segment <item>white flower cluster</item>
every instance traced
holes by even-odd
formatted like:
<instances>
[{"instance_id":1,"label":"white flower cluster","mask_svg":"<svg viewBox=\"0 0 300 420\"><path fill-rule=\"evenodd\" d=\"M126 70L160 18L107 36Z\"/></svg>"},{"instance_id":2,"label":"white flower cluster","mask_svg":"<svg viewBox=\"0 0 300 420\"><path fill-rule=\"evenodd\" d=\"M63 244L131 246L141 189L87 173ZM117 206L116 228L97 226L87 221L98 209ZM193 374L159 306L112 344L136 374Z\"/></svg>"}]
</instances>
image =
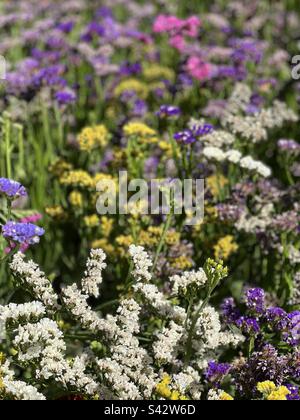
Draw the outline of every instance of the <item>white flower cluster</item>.
<instances>
[{"instance_id":1,"label":"white flower cluster","mask_svg":"<svg viewBox=\"0 0 300 420\"><path fill-rule=\"evenodd\" d=\"M201 313L197 322L195 338L193 342L193 347L197 355L197 365L199 369L203 369L207 368L209 361L213 360L220 349L225 346L236 346L245 340L241 335L228 332L223 332L220 320L219 315L213 307L207 306Z\"/></svg>"},{"instance_id":2,"label":"white flower cluster","mask_svg":"<svg viewBox=\"0 0 300 420\"><path fill-rule=\"evenodd\" d=\"M45 275L33 261L25 262L24 260L25 256L20 252L15 255L11 264L10 265L11 270L18 279L20 281L21 285L28 289L33 294L36 299L41 301L47 309L52 310L58 309L57 296L54 291L50 282L45 276Z\"/></svg>"},{"instance_id":3,"label":"white flower cluster","mask_svg":"<svg viewBox=\"0 0 300 420\"><path fill-rule=\"evenodd\" d=\"M200 304L195 293L195 303L186 312L187 302L183 306L175 305L172 300L175 296L179 302L187 300L184 291L190 287L202 288L207 283L207 277L202 269L171 278L169 282L175 286L167 293L163 293L152 281L150 270L152 263L150 258L142 247L131 246L130 251L133 262L132 276L134 283L128 299L122 299L115 315L108 315L105 319L89 306L87 291L95 291L94 286L98 288L104 266L105 254L101 251L92 252L81 290L74 284L63 289L61 295L62 305L55 314L53 309L58 299L48 282L35 264L25 262L24 257L19 254L15 256L11 265L13 273L23 285L30 289L39 301L20 305L11 304L1 308L1 315L6 325L6 331L17 351L14 359L18 365L30 366L36 382L44 389L48 381L53 381L63 390L91 397L98 396L131 400L158 398L160 378L169 377L171 390L181 396L199 399L203 388L201 382L202 373L211 358L216 358L221 347L238 344L242 338L229 332L222 331L218 313L207 305L199 315L195 329L190 329ZM88 334L104 351L102 357L98 352L84 349L72 359L65 357L69 350L66 340L56 321L58 315L61 320L68 311L68 324L73 318L75 326L67 327L79 334ZM7 392L14 393L15 398L24 399L44 398L33 388L7 379L4 385ZM187 363L183 362L192 334L192 359ZM149 322L151 318L156 319L154 331L149 334ZM37 284L37 279L41 279L41 285ZM2 377L8 376L2 373Z\"/></svg>"},{"instance_id":4,"label":"white flower cluster","mask_svg":"<svg viewBox=\"0 0 300 420\"><path fill-rule=\"evenodd\" d=\"M270 177L272 173L270 168L266 166L266 165L259 161L255 160L250 156L243 157L243 155L238 151L233 149L226 152L219 148L215 147L205 147L203 151L204 157L209 160L214 160L220 163L227 162L232 163L238 165L243 169L247 170L256 174L262 177L266 178Z\"/></svg>"},{"instance_id":5,"label":"white flower cluster","mask_svg":"<svg viewBox=\"0 0 300 420\"><path fill-rule=\"evenodd\" d=\"M185 272L181 275L177 275L173 276L170 280L173 285L173 292L175 295L186 294L187 290L192 286L196 289L200 289L205 286L207 282L207 278L206 274L202 268L197 271Z\"/></svg>"},{"instance_id":6,"label":"white flower cluster","mask_svg":"<svg viewBox=\"0 0 300 420\"><path fill-rule=\"evenodd\" d=\"M272 107L267 109L263 109L252 116L248 115L244 116L240 116L240 111L246 112L250 103L251 95L251 90L246 86L242 84L238 84L235 89L228 103L224 118L222 120L222 125L230 130L230 132L243 138L257 143L268 139L268 130L283 127L285 123L296 122L298 121L298 116L284 103L279 101L275 101Z\"/></svg>"},{"instance_id":7,"label":"white flower cluster","mask_svg":"<svg viewBox=\"0 0 300 420\"><path fill-rule=\"evenodd\" d=\"M0 306L0 323L16 325L20 323L36 321L46 315L46 310L42 303L38 302L32 302L28 303L18 305L13 303L6 306Z\"/></svg>"},{"instance_id":8,"label":"white flower cluster","mask_svg":"<svg viewBox=\"0 0 300 420\"><path fill-rule=\"evenodd\" d=\"M177 324L173 321L171 321L168 328L164 328L158 335L157 340L153 346L153 350L155 359L161 364L176 364L178 353L181 347L183 337L185 333L185 330L183 326Z\"/></svg>"},{"instance_id":9,"label":"white flower cluster","mask_svg":"<svg viewBox=\"0 0 300 420\"><path fill-rule=\"evenodd\" d=\"M99 291L99 287L102 283L103 280L102 275L103 270L107 267L106 262L105 264L106 256L103 251L98 249L95 249L91 251L90 257L87 262L87 269L84 277L82 280L82 288L84 292L91 296L98 298L100 294Z\"/></svg>"},{"instance_id":10,"label":"white flower cluster","mask_svg":"<svg viewBox=\"0 0 300 420\"><path fill-rule=\"evenodd\" d=\"M225 149L232 146L235 142L235 137L231 134L226 131L222 130L217 130L203 137L202 139L205 145L209 147L216 147L221 149Z\"/></svg>"},{"instance_id":11,"label":"white flower cluster","mask_svg":"<svg viewBox=\"0 0 300 420\"><path fill-rule=\"evenodd\" d=\"M7 360L2 366L0 362L0 400L3 393L5 397L13 400L30 401L42 401L47 400L36 388L21 381L16 381L14 378L14 372L10 369L10 365Z\"/></svg>"}]
</instances>

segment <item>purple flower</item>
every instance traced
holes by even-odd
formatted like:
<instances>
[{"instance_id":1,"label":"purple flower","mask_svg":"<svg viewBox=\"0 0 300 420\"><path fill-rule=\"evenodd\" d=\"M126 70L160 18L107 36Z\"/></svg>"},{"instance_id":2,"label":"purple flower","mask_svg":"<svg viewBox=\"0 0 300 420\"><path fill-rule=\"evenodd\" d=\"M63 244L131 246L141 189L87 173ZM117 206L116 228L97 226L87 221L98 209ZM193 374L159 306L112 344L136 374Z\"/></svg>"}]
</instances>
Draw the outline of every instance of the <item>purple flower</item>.
<instances>
[{"instance_id":1,"label":"purple flower","mask_svg":"<svg viewBox=\"0 0 300 420\"><path fill-rule=\"evenodd\" d=\"M226 363L217 363L213 361L212 360L209 364L205 374L206 379L215 386L218 387L226 375L230 372L231 368L231 365Z\"/></svg>"},{"instance_id":2,"label":"purple flower","mask_svg":"<svg viewBox=\"0 0 300 420\"><path fill-rule=\"evenodd\" d=\"M210 124L204 124L202 125L196 125L190 129L187 129L181 132L179 132L174 135L174 139L179 143L188 144L192 144L196 142L199 138L208 134L212 132L214 127Z\"/></svg>"},{"instance_id":3,"label":"purple flower","mask_svg":"<svg viewBox=\"0 0 300 420\"><path fill-rule=\"evenodd\" d=\"M221 306L222 315L223 315L225 322L229 324L233 324L240 319L241 315L240 311L238 309L236 306L233 298L227 298L229 299L225 299Z\"/></svg>"},{"instance_id":4,"label":"purple flower","mask_svg":"<svg viewBox=\"0 0 300 420\"><path fill-rule=\"evenodd\" d=\"M175 106L169 105L163 105L159 108L161 109L155 114L161 118L176 117L180 115L181 113L181 112L180 108Z\"/></svg>"},{"instance_id":5,"label":"purple flower","mask_svg":"<svg viewBox=\"0 0 300 420\"><path fill-rule=\"evenodd\" d=\"M297 152L296 153L300 151L300 144L293 140L282 139L278 141L278 146L280 150L293 153L293 152Z\"/></svg>"},{"instance_id":6,"label":"purple flower","mask_svg":"<svg viewBox=\"0 0 300 420\"><path fill-rule=\"evenodd\" d=\"M59 24L58 24L57 28L63 32L65 33L69 33L73 30L74 26L74 22L72 21L65 21L67 22L63 22Z\"/></svg>"},{"instance_id":7,"label":"purple flower","mask_svg":"<svg viewBox=\"0 0 300 420\"><path fill-rule=\"evenodd\" d=\"M295 386L296 385L287 384L286 386L290 392L291 393L287 396L287 400L300 400L299 387Z\"/></svg>"},{"instance_id":8,"label":"purple flower","mask_svg":"<svg viewBox=\"0 0 300 420\"><path fill-rule=\"evenodd\" d=\"M18 182L5 178L0 178L0 194L4 194L10 199L16 199L20 197L24 197L28 195L27 194L25 187L23 186Z\"/></svg>"},{"instance_id":9,"label":"purple flower","mask_svg":"<svg viewBox=\"0 0 300 420\"><path fill-rule=\"evenodd\" d=\"M266 317L266 321L271 324L274 329L278 331L284 331L288 327L289 323L288 315L282 308L274 307L272 308L267 309L265 317Z\"/></svg>"},{"instance_id":10,"label":"purple flower","mask_svg":"<svg viewBox=\"0 0 300 420\"><path fill-rule=\"evenodd\" d=\"M55 97L55 98L60 105L67 105L75 102L76 100L76 94L71 90L62 90L64 91L60 91L56 92Z\"/></svg>"},{"instance_id":11,"label":"purple flower","mask_svg":"<svg viewBox=\"0 0 300 420\"><path fill-rule=\"evenodd\" d=\"M141 73L142 69L142 67L140 63L132 63L126 62L122 64L120 68L120 74L123 76L128 76L135 75Z\"/></svg>"},{"instance_id":12,"label":"purple flower","mask_svg":"<svg viewBox=\"0 0 300 420\"><path fill-rule=\"evenodd\" d=\"M245 295L245 301L247 308L256 314L261 314L264 312L265 308L265 293L262 289L258 288L254 288L247 291Z\"/></svg>"},{"instance_id":13,"label":"purple flower","mask_svg":"<svg viewBox=\"0 0 300 420\"><path fill-rule=\"evenodd\" d=\"M241 329L243 333L251 335L255 335L259 333L260 331L260 326L257 320L256 319L242 316L242 317L237 320L236 322L236 326Z\"/></svg>"},{"instance_id":14,"label":"purple flower","mask_svg":"<svg viewBox=\"0 0 300 420\"><path fill-rule=\"evenodd\" d=\"M285 334L284 335L284 340L292 346L298 346L300 342L300 311L295 311L291 313L288 316L289 322L290 320L289 331Z\"/></svg>"},{"instance_id":15,"label":"purple flower","mask_svg":"<svg viewBox=\"0 0 300 420\"><path fill-rule=\"evenodd\" d=\"M45 231L41 228L33 224L29 223L19 223L10 221L6 225L2 226L2 233L5 238L10 241L15 242L22 244L27 244L31 245L39 243L40 237L44 235Z\"/></svg>"}]
</instances>

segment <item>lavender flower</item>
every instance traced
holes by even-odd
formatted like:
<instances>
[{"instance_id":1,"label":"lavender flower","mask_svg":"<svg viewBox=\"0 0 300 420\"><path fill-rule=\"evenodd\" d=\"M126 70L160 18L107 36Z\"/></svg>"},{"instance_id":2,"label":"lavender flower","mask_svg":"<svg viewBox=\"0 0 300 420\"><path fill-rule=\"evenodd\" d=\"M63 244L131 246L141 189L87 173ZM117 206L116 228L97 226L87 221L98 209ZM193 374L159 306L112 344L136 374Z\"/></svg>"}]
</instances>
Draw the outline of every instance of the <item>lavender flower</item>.
<instances>
[{"instance_id":1,"label":"lavender flower","mask_svg":"<svg viewBox=\"0 0 300 420\"><path fill-rule=\"evenodd\" d=\"M4 194L7 198L12 199L16 199L20 197L24 197L28 195L27 194L25 187L20 184L20 183L10 179L4 178L0 178L0 194Z\"/></svg>"},{"instance_id":2,"label":"lavender flower","mask_svg":"<svg viewBox=\"0 0 300 420\"><path fill-rule=\"evenodd\" d=\"M5 238L10 241L15 242L22 244L27 244L31 245L39 243L40 237L44 235L45 231L41 228L33 224L29 223L19 223L11 221L2 226L2 233Z\"/></svg>"},{"instance_id":3,"label":"lavender flower","mask_svg":"<svg viewBox=\"0 0 300 420\"><path fill-rule=\"evenodd\" d=\"M260 326L258 322L255 318L245 317L243 316L236 321L236 326L241 329L241 330L244 334L251 335L255 335L259 333L260 331Z\"/></svg>"},{"instance_id":4,"label":"lavender flower","mask_svg":"<svg viewBox=\"0 0 300 420\"><path fill-rule=\"evenodd\" d=\"M223 304L221 305L221 309L224 320L229 324L233 324L240 319L241 315L241 314L237 307L236 306L233 298L229 298L224 300Z\"/></svg>"}]
</instances>

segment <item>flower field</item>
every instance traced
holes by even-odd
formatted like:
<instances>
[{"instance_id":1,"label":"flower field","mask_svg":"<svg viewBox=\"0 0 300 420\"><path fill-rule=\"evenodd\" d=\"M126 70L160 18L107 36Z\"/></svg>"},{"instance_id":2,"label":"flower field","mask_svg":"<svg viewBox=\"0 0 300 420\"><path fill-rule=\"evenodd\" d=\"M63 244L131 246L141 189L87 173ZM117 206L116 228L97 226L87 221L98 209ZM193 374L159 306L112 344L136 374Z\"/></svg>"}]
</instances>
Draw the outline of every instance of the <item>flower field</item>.
<instances>
[{"instance_id":1,"label":"flower field","mask_svg":"<svg viewBox=\"0 0 300 420\"><path fill-rule=\"evenodd\" d=\"M300 400L300 140L299 117L300 93L300 12L298 1L255 1L87 0L3 0L0 5L0 206L0 400L151 400L155 401L240 400Z\"/></svg>"}]
</instances>

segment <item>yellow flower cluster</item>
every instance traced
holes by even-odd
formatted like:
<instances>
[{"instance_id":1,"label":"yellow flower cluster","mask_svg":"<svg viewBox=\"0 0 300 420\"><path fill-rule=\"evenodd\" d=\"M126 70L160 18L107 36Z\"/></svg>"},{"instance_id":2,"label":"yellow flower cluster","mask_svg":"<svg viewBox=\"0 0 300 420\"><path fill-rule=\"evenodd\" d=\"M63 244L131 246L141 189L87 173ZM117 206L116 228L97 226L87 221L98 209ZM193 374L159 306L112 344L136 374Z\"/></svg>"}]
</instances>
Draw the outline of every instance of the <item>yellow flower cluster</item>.
<instances>
[{"instance_id":1,"label":"yellow flower cluster","mask_svg":"<svg viewBox=\"0 0 300 420\"><path fill-rule=\"evenodd\" d=\"M58 221L62 221L66 219L67 217L67 215L65 211L62 206L55 206L51 207L47 207L45 210L46 214L52 218Z\"/></svg>"},{"instance_id":2,"label":"yellow flower cluster","mask_svg":"<svg viewBox=\"0 0 300 420\"><path fill-rule=\"evenodd\" d=\"M146 99L149 93L148 86L144 83L136 79L132 78L123 81L115 88L114 93L116 97L117 97L121 96L124 92L128 91L132 91L136 92L139 97L143 99Z\"/></svg>"},{"instance_id":3,"label":"yellow flower cluster","mask_svg":"<svg viewBox=\"0 0 300 420\"><path fill-rule=\"evenodd\" d=\"M157 132L145 124L140 122L131 122L124 126L123 131L125 136L130 137L139 137L143 139L150 139L156 136Z\"/></svg>"},{"instance_id":4,"label":"yellow flower cluster","mask_svg":"<svg viewBox=\"0 0 300 420\"><path fill-rule=\"evenodd\" d=\"M115 248L110 244L106 238L104 238L102 239L93 241L91 246L92 246L93 249L101 249L107 254L112 256L114 254L115 250Z\"/></svg>"},{"instance_id":5,"label":"yellow flower cluster","mask_svg":"<svg viewBox=\"0 0 300 420\"><path fill-rule=\"evenodd\" d=\"M109 140L109 133L107 129L104 125L96 125L98 126L84 128L81 132L78 137L78 142L80 150L85 151L90 151L98 147L104 148L107 144Z\"/></svg>"},{"instance_id":6,"label":"yellow flower cluster","mask_svg":"<svg viewBox=\"0 0 300 420\"><path fill-rule=\"evenodd\" d=\"M171 377L168 375L164 375L163 379L162 380L156 387L156 391L159 396L165 399L170 400L189 400L186 397L181 395L179 391L173 390L171 388Z\"/></svg>"},{"instance_id":7,"label":"yellow flower cluster","mask_svg":"<svg viewBox=\"0 0 300 420\"><path fill-rule=\"evenodd\" d=\"M51 165L49 169L52 174L57 177L61 177L64 173L71 171L73 168L73 166L69 163L62 159L58 159Z\"/></svg>"},{"instance_id":8,"label":"yellow flower cluster","mask_svg":"<svg viewBox=\"0 0 300 420\"><path fill-rule=\"evenodd\" d=\"M179 257L174 259L171 263L171 265L172 267L181 271L188 270L192 268L194 264L193 265L193 261L188 257L183 255Z\"/></svg>"},{"instance_id":9,"label":"yellow flower cluster","mask_svg":"<svg viewBox=\"0 0 300 420\"><path fill-rule=\"evenodd\" d=\"M155 64L151 64L153 65L148 65L144 67L143 72L143 76L147 81L160 80L167 80L174 81L176 76L175 77L175 72L171 69L167 67L162 66Z\"/></svg>"},{"instance_id":10,"label":"yellow flower cluster","mask_svg":"<svg viewBox=\"0 0 300 420\"><path fill-rule=\"evenodd\" d=\"M89 188L94 188L95 186L95 182L93 178L86 171L82 170L73 170L63 174L60 178L60 183L63 185L76 187Z\"/></svg>"},{"instance_id":11,"label":"yellow flower cluster","mask_svg":"<svg viewBox=\"0 0 300 420\"><path fill-rule=\"evenodd\" d=\"M261 393L262 393L265 399L269 401L286 401L287 397L290 393L290 392L287 387L283 386L281 386L277 387L275 383L271 381L266 381L257 384L257 390Z\"/></svg>"},{"instance_id":12,"label":"yellow flower cluster","mask_svg":"<svg viewBox=\"0 0 300 420\"><path fill-rule=\"evenodd\" d=\"M82 208L83 206L83 196L80 191L75 190L71 192L69 196L69 201L72 206L76 208Z\"/></svg>"},{"instance_id":13,"label":"yellow flower cluster","mask_svg":"<svg viewBox=\"0 0 300 420\"><path fill-rule=\"evenodd\" d=\"M222 392L220 395L220 401L233 401L234 399L233 397L225 392Z\"/></svg>"},{"instance_id":14,"label":"yellow flower cluster","mask_svg":"<svg viewBox=\"0 0 300 420\"><path fill-rule=\"evenodd\" d=\"M89 228L98 227L100 225L100 221L98 215L96 214L92 214L94 215L91 215L84 217L84 222L85 226Z\"/></svg>"},{"instance_id":15,"label":"yellow flower cluster","mask_svg":"<svg viewBox=\"0 0 300 420\"><path fill-rule=\"evenodd\" d=\"M234 241L234 237L230 235L229 235L220 239L216 245L214 247L215 258L218 260L228 260L231 255L238 250L238 246Z\"/></svg>"}]
</instances>

